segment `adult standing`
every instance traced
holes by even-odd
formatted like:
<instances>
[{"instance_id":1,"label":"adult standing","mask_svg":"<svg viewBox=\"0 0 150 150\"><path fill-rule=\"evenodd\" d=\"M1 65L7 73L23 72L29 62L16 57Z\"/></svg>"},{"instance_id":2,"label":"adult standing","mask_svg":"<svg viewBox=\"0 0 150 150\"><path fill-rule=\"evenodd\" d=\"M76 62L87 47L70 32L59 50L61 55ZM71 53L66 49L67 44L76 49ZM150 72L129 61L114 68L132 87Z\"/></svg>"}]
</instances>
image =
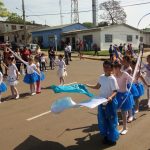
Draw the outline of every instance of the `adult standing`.
<instances>
[{"instance_id":1,"label":"adult standing","mask_svg":"<svg viewBox=\"0 0 150 150\"><path fill-rule=\"evenodd\" d=\"M110 45L109 49L110 61L113 62L113 58L114 52L112 45Z\"/></svg>"},{"instance_id":2,"label":"adult standing","mask_svg":"<svg viewBox=\"0 0 150 150\"><path fill-rule=\"evenodd\" d=\"M72 47L70 43L68 43L68 50L69 60L72 61L71 56L72 51Z\"/></svg>"},{"instance_id":3,"label":"adult standing","mask_svg":"<svg viewBox=\"0 0 150 150\"><path fill-rule=\"evenodd\" d=\"M54 67L55 57L55 52L54 47L50 47L49 51L48 49L48 54L50 61L50 66L51 70L54 70L55 65Z\"/></svg>"},{"instance_id":4,"label":"adult standing","mask_svg":"<svg viewBox=\"0 0 150 150\"><path fill-rule=\"evenodd\" d=\"M64 53L65 57L65 64L68 65L69 65L69 60L68 51L68 47L66 43L65 45Z\"/></svg>"},{"instance_id":5,"label":"adult standing","mask_svg":"<svg viewBox=\"0 0 150 150\"><path fill-rule=\"evenodd\" d=\"M21 70L21 68L20 70L21 64L22 62L17 58L15 58L16 63L16 67L17 67L19 74ZM15 54L16 52L16 54L20 59L21 57L21 55L20 50L21 49L17 48Z\"/></svg>"}]
</instances>

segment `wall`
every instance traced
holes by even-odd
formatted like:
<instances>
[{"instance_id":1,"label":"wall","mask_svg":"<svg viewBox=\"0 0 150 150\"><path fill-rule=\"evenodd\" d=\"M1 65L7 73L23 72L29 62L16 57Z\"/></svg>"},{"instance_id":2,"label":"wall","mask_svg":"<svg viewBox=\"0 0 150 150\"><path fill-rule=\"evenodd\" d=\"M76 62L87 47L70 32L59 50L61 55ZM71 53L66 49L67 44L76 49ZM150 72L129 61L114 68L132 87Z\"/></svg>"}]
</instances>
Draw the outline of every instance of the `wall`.
<instances>
[{"instance_id":1,"label":"wall","mask_svg":"<svg viewBox=\"0 0 150 150\"><path fill-rule=\"evenodd\" d=\"M108 50L110 45L111 44L115 44L119 45L120 43L125 44L123 43L129 44L127 43L132 43L133 48L138 49L139 45L140 32L136 30L130 28L123 25L119 25L117 26L111 27L105 28L105 29L101 31L101 48L105 50ZM111 34L113 35L113 39L112 43L105 43L105 34ZM132 42L127 42L127 35L132 35ZM138 35L138 39L136 39L136 35Z\"/></svg>"}]
</instances>

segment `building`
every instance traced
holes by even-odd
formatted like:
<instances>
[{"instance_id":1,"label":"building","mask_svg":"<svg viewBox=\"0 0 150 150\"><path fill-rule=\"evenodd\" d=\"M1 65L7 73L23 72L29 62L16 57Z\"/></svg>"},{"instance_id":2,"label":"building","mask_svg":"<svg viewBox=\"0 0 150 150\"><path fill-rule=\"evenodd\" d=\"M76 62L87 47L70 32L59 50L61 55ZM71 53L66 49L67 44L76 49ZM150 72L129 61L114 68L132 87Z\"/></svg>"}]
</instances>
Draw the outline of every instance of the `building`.
<instances>
[{"instance_id":1,"label":"building","mask_svg":"<svg viewBox=\"0 0 150 150\"><path fill-rule=\"evenodd\" d=\"M82 40L83 42L84 48L82 49L87 49L91 50L93 45L96 44L102 50L108 50L111 43L112 44L118 44L116 45L127 43L125 44L131 43L134 49L138 49L139 45L140 42L144 42L145 44L149 44L150 42L150 31L149 33L138 29L133 27L126 24L119 24L117 25L111 25L103 27L99 27L90 29L78 30L74 31L64 32L62 34L63 40L71 39L70 40L70 41L73 39L77 40Z\"/></svg>"},{"instance_id":2,"label":"building","mask_svg":"<svg viewBox=\"0 0 150 150\"><path fill-rule=\"evenodd\" d=\"M11 42L15 42L17 43L21 41L23 42L24 40L24 34L23 30L24 26L23 24L15 23L13 23L5 21L0 21L0 43L6 42L7 41ZM30 30L31 31L33 29L41 27L43 25L35 24L28 24L26 25L27 33L27 37L31 36Z\"/></svg>"},{"instance_id":3,"label":"building","mask_svg":"<svg viewBox=\"0 0 150 150\"><path fill-rule=\"evenodd\" d=\"M62 33L67 32L73 31L76 30L82 30L87 29L86 27L79 23L74 23L76 24L70 24L58 26L50 27L45 27L47 28L37 30L32 32L32 36L33 40L34 43L38 43L41 47L48 48L50 46L55 47L56 42L54 41L57 41L58 48L62 48L63 47L65 42L70 42L70 39L69 38L64 41L62 39ZM71 40L75 42L75 39L73 39Z\"/></svg>"}]
</instances>

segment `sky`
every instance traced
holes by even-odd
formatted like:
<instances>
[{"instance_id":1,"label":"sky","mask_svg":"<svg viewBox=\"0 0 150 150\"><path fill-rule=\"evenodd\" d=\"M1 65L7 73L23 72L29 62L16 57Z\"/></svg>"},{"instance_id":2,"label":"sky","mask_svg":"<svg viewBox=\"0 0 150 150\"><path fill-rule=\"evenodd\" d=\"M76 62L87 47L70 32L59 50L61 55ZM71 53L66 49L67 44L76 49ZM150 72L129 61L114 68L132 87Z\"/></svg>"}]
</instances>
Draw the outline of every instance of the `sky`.
<instances>
[{"instance_id":1,"label":"sky","mask_svg":"<svg viewBox=\"0 0 150 150\"><path fill-rule=\"evenodd\" d=\"M48 14L59 13L60 9L59 8L59 0L24 0L25 4L26 16L28 16L26 19L29 21L35 21L36 23L45 24L52 26L56 25L60 25L60 17L59 15L55 15L35 17L31 16L30 17L27 15L44 14ZM137 27L137 25L140 19L146 14L150 13L150 3L149 4L137 6L128 7L124 7L124 9L127 15L127 21L126 23L132 26ZM22 16L22 12L21 10L22 8L21 3L22 5L22 0L2 0L5 6L9 11L17 13ZM79 6L79 11L90 10L92 9L92 0L78 0ZM92 13L93 12L79 13L80 23L87 22L92 22ZM121 6L125 6L127 5L139 3L150 2L150 1L150 0L120 0L121 2ZM62 2L62 12L70 12L71 10L71 0L61 0ZM150 15L149 15L143 19L142 20L139 26L140 30L142 28L148 27L150 23ZM71 14L69 13L64 15L63 16L63 24L67 24L71 23ZM98 22L102 21L99 16L102 12L100 9L98 12ZM98 5L99 3L103 2L108 0L98 0Z\"/></svg>"}]
</instances>

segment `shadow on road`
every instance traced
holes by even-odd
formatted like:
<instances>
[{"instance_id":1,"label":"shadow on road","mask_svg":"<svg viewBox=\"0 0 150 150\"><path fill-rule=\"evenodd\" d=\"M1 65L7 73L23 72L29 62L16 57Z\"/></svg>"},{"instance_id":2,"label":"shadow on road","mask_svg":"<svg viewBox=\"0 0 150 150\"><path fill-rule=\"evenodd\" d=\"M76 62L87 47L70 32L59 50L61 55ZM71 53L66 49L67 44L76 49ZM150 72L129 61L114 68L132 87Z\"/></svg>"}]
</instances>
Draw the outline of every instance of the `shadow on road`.
<instances>
[{"instance_id":1,"label":"shadow on road","mask_svg":"<svg viewBox=\"0 0 150 150\"><path fill-rule=\"evenodd\" d=\"M53 141L43 141L31 135L22 143L15 148L13 149L16 150L103 150L107 148L109 148L105 145L101 144L102 139L101 138L99 134L93 134L95 135L88 134L87 136L80 138L75 139L76 143L77 144L66 147L60 143Z\"/></svg>"}]
</instances>

